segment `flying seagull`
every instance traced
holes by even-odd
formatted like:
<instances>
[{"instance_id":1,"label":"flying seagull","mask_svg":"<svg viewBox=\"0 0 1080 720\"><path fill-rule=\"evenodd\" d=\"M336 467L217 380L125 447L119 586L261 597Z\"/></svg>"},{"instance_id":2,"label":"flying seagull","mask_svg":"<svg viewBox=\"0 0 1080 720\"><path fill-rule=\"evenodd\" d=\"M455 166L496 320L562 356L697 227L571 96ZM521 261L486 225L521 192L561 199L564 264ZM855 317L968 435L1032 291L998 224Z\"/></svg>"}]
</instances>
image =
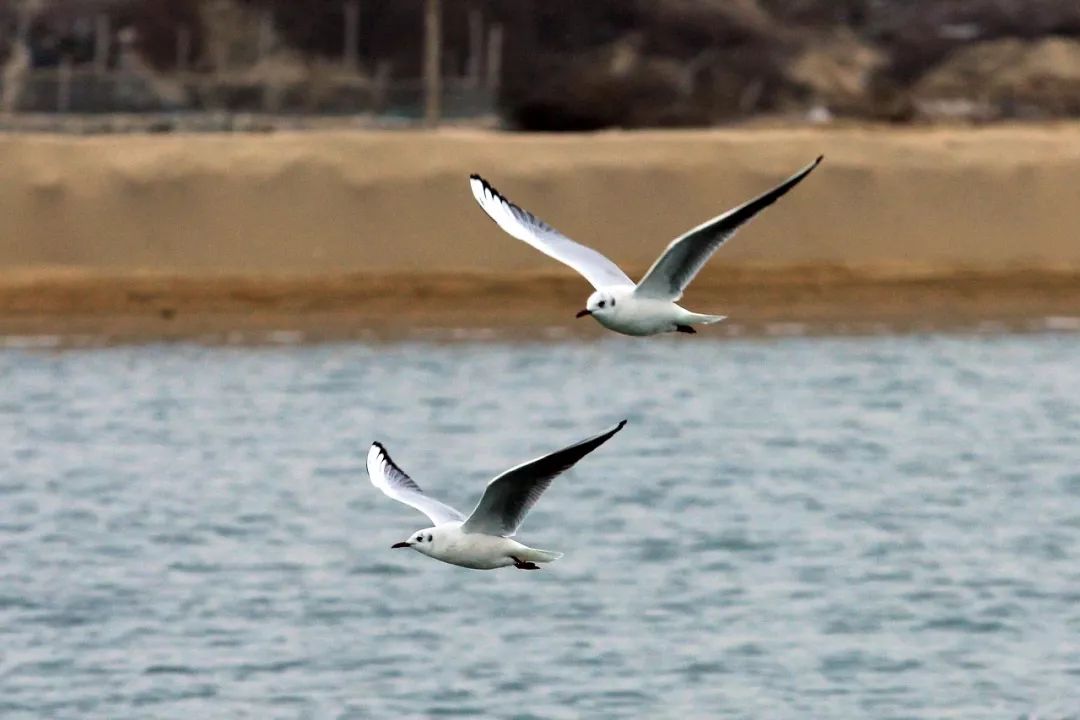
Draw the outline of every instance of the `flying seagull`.
<instances>
[{"instance_id":1,"label":"flying seagull","mask_svg":"<svg viewBox=\"0 0 1080 720\"><path fill-rule=\"evenodd\" d=\"M420 511L429 517L434 526L416 532L407 540L393 544L391 548L409 548L447 563L475 569L492 569L509 566L527 570L541 569L536 563L547 563L560 558L562 553L531 548L512 539L527 513L555 478L608 440L626 424L625 419L606 432L507 470L489 482L481 499L469 517L424 493L414 481L394 463L381 443L373 443L367 456L367 468L372 484L388 496Z\"/></svg>"},{"instance_id":2,"label":"flying seagull","mask_svg":"<svg viewBox=\"0 0 1080 720\"><path fill-rule=\"evenodd\" d=\"M672 241L636 286L621 269L599 252L575 242L532 214L507 199L479 175L470 175L471 189L480 206L505 232L573 268L596 288L577 317L591 316L608 329L631 336L644 336L673 331L694 333L693 324L713 324L726 317L690 312L676 304L689 284L712 254L744 224L803 180L824 158L820 157L771 190L694 228Z\"/></svg>"}]
</instances>

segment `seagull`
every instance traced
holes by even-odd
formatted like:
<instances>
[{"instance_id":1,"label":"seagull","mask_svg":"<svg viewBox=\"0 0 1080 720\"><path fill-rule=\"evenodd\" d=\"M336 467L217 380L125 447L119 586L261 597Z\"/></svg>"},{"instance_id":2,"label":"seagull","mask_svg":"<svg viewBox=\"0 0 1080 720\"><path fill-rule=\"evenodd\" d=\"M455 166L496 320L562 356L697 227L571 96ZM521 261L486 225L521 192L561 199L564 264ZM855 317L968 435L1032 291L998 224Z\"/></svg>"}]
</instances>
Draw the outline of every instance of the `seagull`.
<instances>
[{"instance_id":1,"label":"seagull","mask_svg":"<svg viewBox=\"0 0 1080 720\"><path fill-rule=\"evenodd\" d=\"M672 241L636 286L621 269L605 256L570 239L546 223L501 195L489 182L475 174L469 176L472 193L483 210L508 234L527 243L547 255L568 265L582 275L595 288L577 317L591 316L607 329L631 336L645 336L668 332L696 333L692 324L714 324L726 317L689 312L677 304L687 286L714 252L744 224L803 180L824 158L820 157L771 190L692 229Z\"/></svg>"},{"instance_id":2,"label":"seagull","mask_svg":"<svg viewBox=\"0 0 1080 720\"><path fill-rule=\"evenodd\" d=\"M447 563L474 569L492 569L510 566L525 570L539 570L537 563L547 563L562 557L562 553L531 548L512 539L527 513L555 478L608 440L626 424L624 420L603 433L509 469L490 481L472 514L467 518L455 509L425 494L417 484L395 464L381 443L373 442L367 457L367 468L372 484L388 496L420 511L429 517L434 526L416 532L407 540L393 544L391 548L409 548Z\"/></svg>"}]
</instances>

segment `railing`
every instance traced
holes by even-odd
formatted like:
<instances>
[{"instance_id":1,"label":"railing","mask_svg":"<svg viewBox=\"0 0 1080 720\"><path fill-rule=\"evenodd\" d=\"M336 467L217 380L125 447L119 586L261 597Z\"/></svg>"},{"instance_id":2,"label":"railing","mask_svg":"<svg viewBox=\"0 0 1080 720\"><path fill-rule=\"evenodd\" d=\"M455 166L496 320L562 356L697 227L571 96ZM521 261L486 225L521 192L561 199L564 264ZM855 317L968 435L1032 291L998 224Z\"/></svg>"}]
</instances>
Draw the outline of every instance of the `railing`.
<instances>
[{"instance_id":1,"label":"railing","mask_svg":"<svg viewBox=\"0 0 1080 720\"><path fill-rule=\"evenodd\" d=\"M389 62L368 59L363 70L360 55L360 0L338 0L332 3L343 19L342 55L333 59L296 61L276 38L270 13L250 14L230 27L240 28L246 39L236 47L226 32L207 40L197 65L193 65L191 33L185 25L175 27L175 63L170 71L153 70L138 54L133 30L112 28L107 14L86 15L92 31L92 55L78 65L65 56L53 67L32 67L28 31L30 14L20 15L19 26L9 42L14 52L0 74L0 127L15 127L19 115L90 115L154 113L239 113L281 116L340 116L363 115L398 122L435 122L495 116L502 59L502 26L484 21L478 6L469 6L467 62L448 77L442 55L442 0L425 0L423 24L417 27L417 54L422 56L421 77L393 78ZM218 0L218 7L228 12L248 12L231 0Z\"/></svg>"},{"instance_id":2,"label":"railing","mask_svg":"<svg viewBox=\"0 0 1080 720\"><path fill-rule=\"evenodd\" d=\"M325 69L295 79L279 80L254 77L251 71L201 73L189 72L160 75L63 64L57 68L26 70L13 111L21 113L77 113L84 114L194 111L216 111L275 114L309 114L332 115L371 114L418 121L424 118L427 105L423 80L390 80L385 73L372 76ZM442 78L440 92L440 118L453 120L494 115L495 99L491 87L472 78ZM5 88L0 78L0 95Z\"/></svg>"}]
</instances>

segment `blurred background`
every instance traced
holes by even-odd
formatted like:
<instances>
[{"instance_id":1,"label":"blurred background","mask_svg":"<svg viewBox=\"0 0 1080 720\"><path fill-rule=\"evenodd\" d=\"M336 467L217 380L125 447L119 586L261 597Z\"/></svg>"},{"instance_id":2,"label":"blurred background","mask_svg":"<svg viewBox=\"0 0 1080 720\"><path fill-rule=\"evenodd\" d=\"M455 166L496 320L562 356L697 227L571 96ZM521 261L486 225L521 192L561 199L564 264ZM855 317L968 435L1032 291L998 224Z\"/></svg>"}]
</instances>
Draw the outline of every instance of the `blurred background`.
<instances>
[{"instance_id":1,"label":"blurred background","mask_svg":"<svg viewBox=\"0 0 1080 720\"><path fill-rule=\"evenodd\" d=\"M289 116L343 116L369 124L446 120L497 123L514 129L555 131L624 128L703 126L772 117L820 123L842 118L892 122L1068 118L1080 115L1080 5L1070 0L602 0L586 3L564 0L5 0L0 5L3 123L18 127L17 114L157 113L157 129L198 127L213 123L204 113L236 113Z\"/></svg>"}]
</instances>

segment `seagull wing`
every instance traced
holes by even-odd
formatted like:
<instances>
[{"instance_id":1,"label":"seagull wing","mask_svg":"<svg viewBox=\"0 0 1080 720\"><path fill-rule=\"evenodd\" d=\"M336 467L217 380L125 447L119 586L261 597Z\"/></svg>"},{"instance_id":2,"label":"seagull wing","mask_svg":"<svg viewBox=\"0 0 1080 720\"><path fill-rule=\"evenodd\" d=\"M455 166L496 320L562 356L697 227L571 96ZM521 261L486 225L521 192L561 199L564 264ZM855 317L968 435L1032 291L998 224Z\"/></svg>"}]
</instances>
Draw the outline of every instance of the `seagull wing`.
<instances>
[{"instance_id":1,"label":"seagull wing","mask_svg":"<svg viewBox=\"0 0 1080 720\"><path fill-rule=\"evenodd\" d=\"M381 443L375 442L370 448L367 459L367 468L372 484L388 496L422 512L437 526L448 522L464 520L464 516L457 510L425 494L417 484L393 462Z\"/></svg>"},{"instance_id":2,"label":"seagull wing","mask_svg":"<svg viewBox=\"0 0 1080 720\"><path fill-rule=\"evenodd\" d=\"M508 234L527 243L547 255L573 268L596 288L624 285L632 286L633 282L619 267L599 252L571 240L549 225L505 198L483 178L475 174L470 176L470 184L474 196L484 211Z\"/></svg>"},{"instance_id":3,"label":"seagull wing","mask_svg":"<svg viewBox=\"0 0 1080 720\"><path fill-rule=\"evenodd\" d=\"M740 227L795 186L821 162L824 156L819 156L816 160L776 187L748 202L709 220L672 241L637 285L634 296L675 301L679 299L688 285L715 251L736 233Z\"/></svg>"},{"instance_id":4,"label":"seagull wing","mask_svg":"<svg viewBox=\"0 0 1080 720\"><path fill-rule=\"evenodd\" d=\"M481 500L461 528L464 532L513 537L527 513L555 478L605 442L626 425L624 420L614 427L603 433L552 453L519 465L501 474L489 483Z\"/></svg>"}]
</instances>

